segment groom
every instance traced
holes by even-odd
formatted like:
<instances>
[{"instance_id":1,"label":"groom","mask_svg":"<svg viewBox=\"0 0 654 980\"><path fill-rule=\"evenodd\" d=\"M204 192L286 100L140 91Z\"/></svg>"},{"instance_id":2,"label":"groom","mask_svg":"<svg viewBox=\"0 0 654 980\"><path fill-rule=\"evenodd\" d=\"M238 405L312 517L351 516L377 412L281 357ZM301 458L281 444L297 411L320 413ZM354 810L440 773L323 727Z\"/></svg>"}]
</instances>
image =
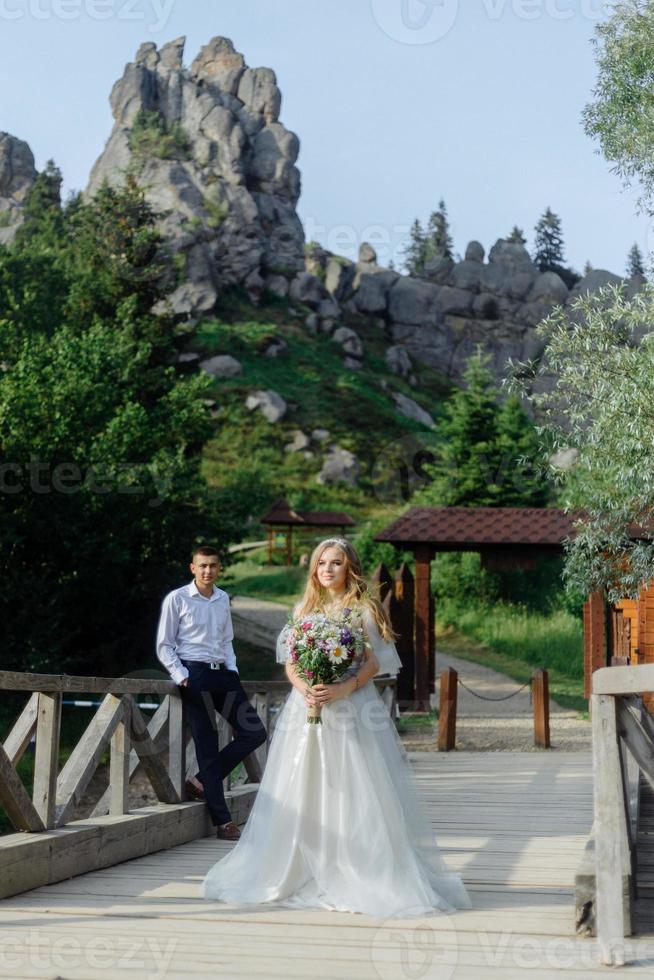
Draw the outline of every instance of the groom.
<instances>
[{"instance_id":1,"label":"groom","mask_svg":"<svg viewBox=\"0 0 654 980\"><path fill-rule=\"evenodd\" d=\"M233 632L228 595L214 584L221 570L217 549L206 545L194 549L190 568L194 577L191 583L168 594L162 604L156 643L157 657L179 687L190 721L205 798L219 839L238 840L241 832L233 822L224 797L223 780L242 760L266 740L266 731L240 683L232 642ZM235 738L220 750L215 722L214 707L227 721L235 732Z\"/></svg>"}]
</instances>

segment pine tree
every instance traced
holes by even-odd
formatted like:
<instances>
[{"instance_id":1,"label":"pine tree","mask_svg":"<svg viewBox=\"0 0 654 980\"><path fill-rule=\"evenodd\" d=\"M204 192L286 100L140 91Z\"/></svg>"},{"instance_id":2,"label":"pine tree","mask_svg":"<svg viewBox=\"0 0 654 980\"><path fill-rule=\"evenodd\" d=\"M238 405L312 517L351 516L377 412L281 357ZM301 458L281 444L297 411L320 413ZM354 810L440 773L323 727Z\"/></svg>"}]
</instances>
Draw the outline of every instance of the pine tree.
<instances>
[{"instance_id":1,"label":"pine tree","mask_svg":"<svg viewBox=\"0 0 654 980\"><path fill-rule=\"evenodd\" d=\"M626 273L628 278L637 277L645 277L646 275L643 256L638 244L635 242L628 254Z\"/></svg>"},{"instance_id":2,"label":"pine tree","mask_svg":"<svg viewBox=\"0 0 654 980\"><path fill-rule=\"evenodd\" d=\"M589 275L593 270L594 272L594 268L589 260L587 260L585 264L583 273L584 277Z\"/></svg>"},{"instance_id":3,"label":"pine tree","mask_svg":"<svg viewBox=\"0 0 654 980\"><path fill-rule=\"evenodd\" d=\"M417 218L411 227L409 243L404 250L406 274L416 277L425 276L425 264L431 260L444 258L453 260L453 242L450 231L446 203L441 198L437 210L432 212L424 230L420 222Z\"/></svg>"},{"instance_id":4,"label":"pine tree","mask_svg":"<svg viewBox=\"0 0 654 980\"><path fill-rule=\"evenodd\" d=\"M465 388L456 390L446 404L438 433L442 440L437 461L425 468L433 479L420 494L420 503L442 506L540 506L547 500L548 488L539 477L534 464L539 454L536 431L515 396L501 403L489 357L478 350L469 360L464 376Z\"/></svg>"},{"instance_id":5,"label":"pine tree","mask_svg":"<svg viewBox=\"0 0 654 980\"><path fill-rule=\"evenodd\" d=\"M424 269L426 237L420 221L417 218L413 223L410 232L410 239L408 244L404 250L406 274L410 276L418 276L422 275Z\"/></svg>"},{"instance_id":6,"label":"pine tree","mask_svg":"<svg viewBox=\"0 0 654 980\"><path fill-rule=\"evenodd\" d=\"M61 204L61 195L62 173L53 160L48 159L45 170L38 174L26 197L23 213L24 220L16 234L16 242L26 243L32 240L60 234L63 226L63 218Z\"/></svg>"},{"instance_id":7,"label":"pine tree","mask_svg":"<svg viewBox=\"0 0 654 980\"><path fill-rule=\"evenodd\" d=\"M510 234L506 240L509 242L518 244L525 245L527 240L524 235L523 229L520 228L515 224Z\"/></svg>"},{"instance_id":8,"label":"pine tree","mask_svg":"<svg viewBox=\"0 0 654 980\"><path fill-rule=\"evenodd\" d=\"M558 272L564 261L564 249L561 219L548 207L535 227L535 236L533 261L542 273L549 270Z\"/></svg>"},{"instance_id":9,"label":"pine tree","mask_svg":"<svg viewBox=\"0 0 654 980\"><path fill-rule=\"evenodd\" d=\"M427 225L426 242L426 252L425 261L444 258L453 259L453 242L450 231L448 214L445 202L442 198L439 202L438 209L431 214Z\"/></svg>"},{"instance_id":10,"label":"pine tree","mask_svg":"<svg viewBox=\"0 0 654 980\"><path fill-rule=\"evenodd\" d=\"M498 441L501 462L498 479L501 489L501 506L522 506L541 507L547 504L550 494L550 487L543 477L537 461L542 457L537 431L523 408L519 397L511 394L500 407L497 419Z\"/></svg>"}]
</instances>

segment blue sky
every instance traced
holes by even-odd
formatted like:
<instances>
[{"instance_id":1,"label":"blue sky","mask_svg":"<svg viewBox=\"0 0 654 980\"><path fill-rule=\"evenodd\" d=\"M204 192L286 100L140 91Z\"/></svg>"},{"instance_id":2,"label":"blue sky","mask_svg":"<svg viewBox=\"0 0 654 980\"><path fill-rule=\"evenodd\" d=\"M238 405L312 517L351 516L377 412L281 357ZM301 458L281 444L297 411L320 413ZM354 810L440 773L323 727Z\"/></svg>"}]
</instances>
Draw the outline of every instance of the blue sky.
<instances>
[{"instance_id":1,"label":"blue sky","mask_svg":"<svg viewBox=\"0 0 654 980\"><path fill-rule=\"evenodd\" d=\"M530 240L535 222L548 205L562 217L568 262L581 271L586 261L622 274L628 249L635 240L646 254L654 247L650 220L636 214L636 192L626 192L581 127L581 112L592 91L596 70L590 40L611 5L605 0L212 0L0 0L0 128L30 142L39 168L52 156L64 172L65 190L82 189L113 125L107 96L141 41L154 40L159 46L185 33L187 64L214 34L230 37L249 65L274 67L283 96L282 121L300 136L303 191L298 208L308 236L350 257L363 239L376 241L382 262L398 256L413 218L425 219L443 196L449 209L456 250L463 252L469 239L479 239L487 250L517 222Z\"/></svg>"}]
</instances>

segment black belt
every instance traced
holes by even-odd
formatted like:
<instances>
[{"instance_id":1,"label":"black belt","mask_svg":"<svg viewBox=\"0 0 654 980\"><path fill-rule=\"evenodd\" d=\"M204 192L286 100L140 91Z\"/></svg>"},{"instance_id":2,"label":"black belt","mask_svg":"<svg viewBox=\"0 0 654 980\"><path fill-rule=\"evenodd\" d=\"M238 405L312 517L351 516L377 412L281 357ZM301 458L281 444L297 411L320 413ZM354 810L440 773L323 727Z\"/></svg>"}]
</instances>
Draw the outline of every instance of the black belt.
<instances>
[{"instance_id":1,"label":"black belt","mask_svg":"<svg viewBox=\"0 0 654 980\"><path fill-rule=\"evenodd\" d=\"M188 666L193 665L202 664L210 667L210 669L217 670L227 670L225 662L206 661L194 660L191 661L181 660L181 663L188 667Z\"/></svg>"}]
</instances>

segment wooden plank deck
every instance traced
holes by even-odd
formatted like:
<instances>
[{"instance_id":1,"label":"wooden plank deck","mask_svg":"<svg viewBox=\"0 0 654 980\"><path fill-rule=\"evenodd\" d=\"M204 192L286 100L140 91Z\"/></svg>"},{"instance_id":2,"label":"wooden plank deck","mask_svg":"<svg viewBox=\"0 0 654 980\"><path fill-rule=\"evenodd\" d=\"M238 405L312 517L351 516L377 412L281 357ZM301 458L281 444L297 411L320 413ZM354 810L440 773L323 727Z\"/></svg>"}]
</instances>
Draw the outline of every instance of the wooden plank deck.
<instances>
[{"instance_id":1,"label":"wooden plank deck","mask_svg":"<svg viewBox=\"0 0 654 980\"><path fill-rule=\"evenodd\" d=\"M590 753L454 753L416 753L411 756L438 840L451 867L461 872L473 900L474 909L419 919L381 921L358 914L281 910L263 906L244 912L224 904L204 902L197 893L207 869L231 846L209 837L0 901L0 977L88 979L136 976L150 980L184 978L347 978L403 980L407 978L497 980L596 977L607 977L607 969L597 966L597 941L574 936L573 877L592 822L592 778ZM610 973L649 976L654 972L654 936L626 940L629 966Z\"/></svg>"}]
</instances>

